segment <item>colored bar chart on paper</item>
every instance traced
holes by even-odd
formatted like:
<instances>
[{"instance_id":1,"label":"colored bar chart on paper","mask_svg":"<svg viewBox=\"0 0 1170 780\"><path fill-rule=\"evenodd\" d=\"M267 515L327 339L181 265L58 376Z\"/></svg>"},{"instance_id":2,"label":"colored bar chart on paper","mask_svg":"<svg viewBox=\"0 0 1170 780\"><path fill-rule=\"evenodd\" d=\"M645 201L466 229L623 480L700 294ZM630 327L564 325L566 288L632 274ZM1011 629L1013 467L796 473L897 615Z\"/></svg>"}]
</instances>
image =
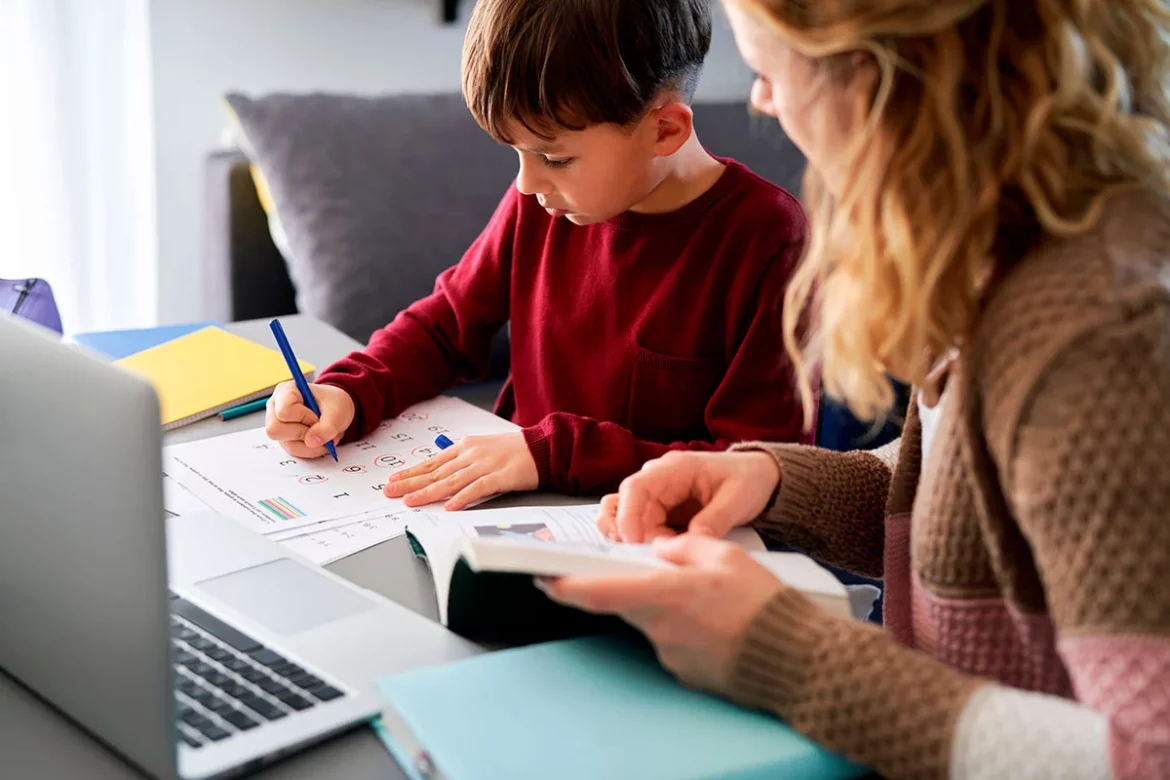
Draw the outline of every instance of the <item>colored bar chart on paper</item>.
<instances>
[{"instance_id":1,"label":"colored bar chart on paper","mask_svg":"<svg viewBox=\"0 0 1170 780\"><path fill-rule=\"evenodd\" d=\"M258 502L261 506L281 520L291 520L307 516L306 513L299 509L284 498L278 497L263 499Z\"/></svg>"}]
</instances>

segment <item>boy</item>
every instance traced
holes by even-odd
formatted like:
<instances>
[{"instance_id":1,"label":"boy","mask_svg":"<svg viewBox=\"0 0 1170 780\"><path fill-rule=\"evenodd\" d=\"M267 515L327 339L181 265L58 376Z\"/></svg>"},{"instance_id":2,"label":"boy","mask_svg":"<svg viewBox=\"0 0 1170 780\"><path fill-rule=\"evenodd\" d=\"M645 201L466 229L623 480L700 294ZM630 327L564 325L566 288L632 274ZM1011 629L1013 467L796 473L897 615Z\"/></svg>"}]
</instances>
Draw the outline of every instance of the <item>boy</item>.
<instances>
[{"instance_id":1,"label":"boy","mask_svg":"<svg viewBox=\"0 0 1170 780\"><path fill-rule=\"evenodd\" d=\"M804 441L802 414L781 340L780 301L803 245L807 223L795 198L736 163L715 159L704 150L693 130L690 102L711 39L709 0L480 0L474 11L463 51L463 87L468 106L483 129L518 152L520 172L486 228L459 263L438 276L434 293L412 305L371 338L369 345L326 369L313 387L322 418L312 415L290 382L278 388L268 406L267 433L295 457L320 457L325 441L363 438L383 420L456 384L485 376L493 334L510 320L512 373L496 404L496 412L523 427L522 433L467 438L427 462L392 476L385 493L415 507L444 499L452 511L496 493L543 488L566 493L609 492L644 463L672 449L722 449L739 440Z\"/></svg>"}]
</instances>

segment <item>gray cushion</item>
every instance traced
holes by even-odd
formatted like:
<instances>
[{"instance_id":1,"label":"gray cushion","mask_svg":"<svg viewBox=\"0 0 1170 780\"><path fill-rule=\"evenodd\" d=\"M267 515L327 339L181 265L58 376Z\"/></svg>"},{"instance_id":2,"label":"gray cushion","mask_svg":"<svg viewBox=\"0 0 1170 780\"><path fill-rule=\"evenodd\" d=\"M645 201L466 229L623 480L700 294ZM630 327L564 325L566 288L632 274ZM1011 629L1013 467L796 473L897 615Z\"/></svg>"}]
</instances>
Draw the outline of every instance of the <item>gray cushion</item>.
<instances>
[{"instance_id":1,"label":"gray cushion","mask_svg":"<svg viewBox=\"0 0 1170 780\"><path fill-rule=\"evenodd\" d=\"M297 293L298 310L316 316L364 343L372 331L390 321L397 312L431 291L438 272L456 263L487 222L516 173L515 153L497 144L478 128L459 95L363 97L321 94L299 95L275 94L256 99L233 93L226 98L238 119L248 152L265 177L284 236L284 252Z\"/></svg>"},{"instance_id":2,"label":"gray cushion","mask_svg":"<svg viewBox=\"0 0 1170 780\"><path fill-rule=\"evenodd\" d=\"M363 341L403 308L431 291L436 274L458 261L486 223L513 178L517 165L514 151L495 143L473 120L459 95L363 97L321 94L274 94L256 100L235 93L226 97L239 122L248 151L266 178L284 236L283 249L297 293L298 308ZM805 162L772 119L750 116L743 101L696 105L695 120L698 136L712 153L736 159L776 183L796 193Z\"/></svg>"},{"instance_id":3,"label":"gray cushion","mask_svg":"<svg viewBox=\"0 0 1170 780\"><path fill-rule=\"evenodd\" d=\"M714 103L701 103L694 106L694 119L695 131L707 151L719 156L733 158L764 178L799 196L801 181L805 167L805 160L802 154L786 136L774 118L749 114L745 101Z\"/></svg>"}]
</instances>

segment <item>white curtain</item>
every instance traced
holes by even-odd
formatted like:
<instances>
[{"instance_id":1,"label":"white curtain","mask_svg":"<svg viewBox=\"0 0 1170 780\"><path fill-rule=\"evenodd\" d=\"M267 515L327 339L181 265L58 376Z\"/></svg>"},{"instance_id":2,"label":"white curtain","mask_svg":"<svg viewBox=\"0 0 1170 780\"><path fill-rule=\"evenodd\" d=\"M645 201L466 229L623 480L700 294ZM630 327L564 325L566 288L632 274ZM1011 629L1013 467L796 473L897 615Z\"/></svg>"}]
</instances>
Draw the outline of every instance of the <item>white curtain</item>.
<instances>
[{"instance_id":1,"label":"white curtain","mask_svg":"<svg viewBox=\"0 0 1170 780\"><path fill-rule=\"evenodd\" d=\"M0 278L44 277L56 291L66 333L150 325L157 320L157 255L148 0L0 0Z\"/></svg>"}]
</instances>

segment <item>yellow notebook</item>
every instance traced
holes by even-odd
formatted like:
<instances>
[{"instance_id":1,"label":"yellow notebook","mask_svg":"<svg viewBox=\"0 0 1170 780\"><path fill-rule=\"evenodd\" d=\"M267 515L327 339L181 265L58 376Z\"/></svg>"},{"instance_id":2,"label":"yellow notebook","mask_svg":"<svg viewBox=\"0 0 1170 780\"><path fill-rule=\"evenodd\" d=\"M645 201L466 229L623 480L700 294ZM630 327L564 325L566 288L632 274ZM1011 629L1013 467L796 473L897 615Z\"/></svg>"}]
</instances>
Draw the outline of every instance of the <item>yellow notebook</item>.
<instances>
[{"instance_id":1,"label":"yellow notebook","mask_svg":"<svg viewBox=\"0 0 1170 780\"><path fill-rule=\"evenodd\" d=\"M119 360L115 364L151 381L159 397L163 429L169 430L212 416L227 408L264 397L278 384L292 378L284 358L278 351L265 347L216 327L209 327ZM302 372L311 380L315 366L299 360Z\"/></svg>"}]
</instances>

